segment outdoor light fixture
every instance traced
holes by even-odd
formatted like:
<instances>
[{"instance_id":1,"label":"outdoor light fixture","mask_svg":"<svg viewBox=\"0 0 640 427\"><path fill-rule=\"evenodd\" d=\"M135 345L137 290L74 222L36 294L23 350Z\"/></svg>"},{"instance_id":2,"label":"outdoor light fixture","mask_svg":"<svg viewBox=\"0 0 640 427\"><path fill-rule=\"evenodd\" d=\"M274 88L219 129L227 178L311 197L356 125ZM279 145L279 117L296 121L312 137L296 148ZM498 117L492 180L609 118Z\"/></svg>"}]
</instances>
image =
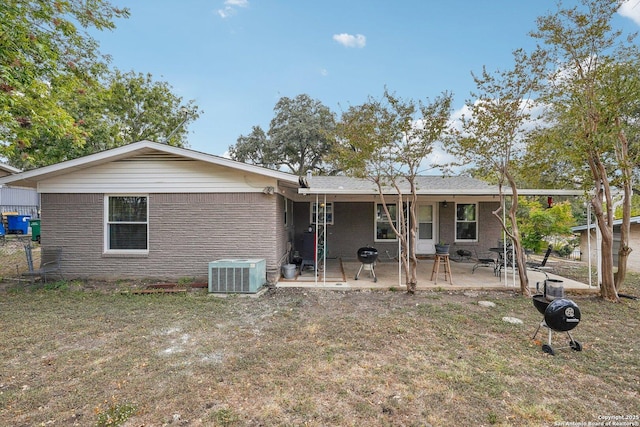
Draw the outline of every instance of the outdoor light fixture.
<instances>
[{"instance_id":1,"label":"outdoor light fixture","mask_svg":"<svg viewBox=\"0 0 640 427\"><path fill-rule=\"evenodd\" d=\"M448 207L448 204L446 200L443 202L443 207L446 208Z\"/></svg>"}]
</instances>

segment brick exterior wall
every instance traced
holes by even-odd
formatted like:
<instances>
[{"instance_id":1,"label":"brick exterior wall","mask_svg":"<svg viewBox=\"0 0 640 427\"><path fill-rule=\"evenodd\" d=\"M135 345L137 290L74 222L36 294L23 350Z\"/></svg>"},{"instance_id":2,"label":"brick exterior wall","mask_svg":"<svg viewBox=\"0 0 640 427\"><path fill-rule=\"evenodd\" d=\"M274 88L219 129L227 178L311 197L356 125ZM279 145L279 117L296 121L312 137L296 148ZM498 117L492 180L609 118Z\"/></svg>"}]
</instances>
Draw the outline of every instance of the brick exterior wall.
<instances>
[{"instance_id":1,"label":"brick exterior wall","mask_svg":"<svg viewBox=\"0 0 640 427\"><path fill-rule=\"evenodd\" d=\"M372 245L379 250L381 262L388 258L385 251L395 255L397 251L397 242L374 242L374 202L334 202L334 225L327 225L327 239L328 257L349 260L357 259L356 253L359 247ZM452 244L451 251L463 248L476 252L485 252L488 248L497 246L498 240L502 238L502 230L499 222L491 213L500 206L498 202L479 202L479 243L454 243L455 237L455 203L449 202L446 209L442 203L438 203L439 215L439 226L440 238ZM294 204L295 222L296 226L294 243L296 247L300 247L303 232L307 230L309 223L309 215L310 203L306 202Z\"/></svg>"},{"instance_id":2,"label":"brick exterior wall","mask_svg":"<svg viewBox=\"0 0 640 427\"><path fill-rule=\"evenodd\" d=\"M67 278L102 278L106 279L135 278L178 279L184 277L206 279L208 262L225 258L265 258L268 266L276 264L281 255L285 232L282 223L282 204L277 196L258 193L149 194L149 254L141 256L103 254L104 218L104 194L42 194L42 220L41 229L43 246L61 246L63 250L62 269Z\"/></svg>"}]
</instances>

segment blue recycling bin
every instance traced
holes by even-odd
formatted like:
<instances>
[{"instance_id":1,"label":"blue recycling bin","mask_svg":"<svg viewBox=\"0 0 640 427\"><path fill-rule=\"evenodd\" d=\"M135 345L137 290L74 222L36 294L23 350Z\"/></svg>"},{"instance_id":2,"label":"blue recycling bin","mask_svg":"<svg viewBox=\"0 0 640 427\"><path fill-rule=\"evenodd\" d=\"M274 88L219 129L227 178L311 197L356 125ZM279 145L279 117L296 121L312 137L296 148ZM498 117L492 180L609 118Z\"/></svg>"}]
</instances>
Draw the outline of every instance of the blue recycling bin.
<instances>
[{"instance_id":1,"label":"blue recycling bin","mask_svg":"<svg viewBox=\"0 0 640 427\"><path fill-rule=\"evenodd\" d=\"M7 229L8 234L28 234L29 222L31 215L8 215L7 218L7 225L8 231Z\"/></svg>"}]
</instances>

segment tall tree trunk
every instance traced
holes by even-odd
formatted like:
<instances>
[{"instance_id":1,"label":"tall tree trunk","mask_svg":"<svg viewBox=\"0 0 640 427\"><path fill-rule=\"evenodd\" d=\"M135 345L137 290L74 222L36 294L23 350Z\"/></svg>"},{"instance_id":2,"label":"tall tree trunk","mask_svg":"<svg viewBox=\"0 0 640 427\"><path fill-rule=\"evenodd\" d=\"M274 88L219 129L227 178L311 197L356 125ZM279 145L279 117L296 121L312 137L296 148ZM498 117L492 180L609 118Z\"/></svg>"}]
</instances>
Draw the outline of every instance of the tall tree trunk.
<instances>
[{"instance_id":1,"label":"tall tree trunk","mask_svg":"<svg viewBox=\"0 0 640 427\"><path fill-rule=\"evenodd\" d=\"M512 203L508 214L511 227L511 232L499 215L501 208L493 213L501 222L503 230L512 242L515 255L514 262L517 268L520 284L520 289L523 296L531 297L531 292L529 286L529 281L526 269L526 255L522 246L517 220L518 198L517 184L510 174L504 172L504 175L511 187ZM502 195L502 190L500 187L500 192Z\"/></svg>"},{"instance_id":2,"label":"tall tree trunk","mask_svg":"<svg viewBox=\"0 0 640 427\"><path fill-rule=\"evenodd\" d=\"M512 243L514 247L515 259L520 282L520 289L523 296L531 297L531 292L529 286L529 281L526 266L526 255L521 242L519 230L516 217L517 201L512 208L509 213L510 219L512 223ZM517 191L513 191L516 195L512 196L517 200Z\"/></svg>"},{"instance_id":3,"label":"tall tree trunk","mask_svg":"<svg viewBox=\"0 0 640 427\"><path fill-rule=\"evenodd\" d=\"M393 220L388 223L400 241L401 251L398 255L405 275L405 280L408 294L415 294L417 287L417 258L415 252L415 235L414 224L410 228L405 219L402 198L402 193L396 183L392 182L398 192L399 198L396 213L396 225L393 224ZM373 181L376 183L386 217L391 218L387 203L385 199L381 179L377 179ZM409 259L401 254L409 254ZM411 242L411 248L408 242Z\"/></svg>"},{"instance_id":4,"label":"tall tree trunk","mask_svg":"<svg viewBox=\"0 0 640 427\"><path fill-rule=\"evenodd\" d=\"M624 187L623 214L622 223L620 227L620 244L618 252L618 268L616 273L614 276L615 282L615 289L619 290L626 278L627 266L629 256L632 250L629 245L630 229L631 204L632 190L631 182L625 182Z\"/></svg>"},{"instance_id":5,"label":"tall tree trunk","mask_svg":"<svg viewBox=\"0 0 640 427\"><path fill-rule=\"evenodd\" d=\"M613 255L613 228L606 222L601 206L598 210L597 203L593 203L597 224L602 237L601 248L601 260L602 282L600 285L601 289L601 297L606 300L617 302L618 298L617 292L615 286Z\"/></svg>"},{"instance_id":6,"label":"tall tree trunk","mask_svg":"<svg viewBox=\"0 0 640 427\"><path fill-rule=\"evenodd\" d=\"M408 207L409 214L408 223L406 225L409 237L410 246L409 255L409 268L406 282L407 288L407 292L411 294L415 293L417 286L417 236L417 227L418 225L416 212L417 206L417 190L415 184L415 177L410 178L411 192L411 201Z\"/></svg>"},{"instance_id":7,"label":"tall tree trunk","mask_svg":"<svg viewBox=\"0 0 640 427\"><path fill-rule=\"evenodd\" d=\"M618 254L618 268L614 277L616 290L619 290L624 282L626 277L628 259L632 250L629 246L630 232L630 224L632 200L633 190L632 186L633 168L632 162L630 162L628 149L629 147L628 140L624 131L620 130L618 133L618 146L616 152L617 159L620 166L622 178L622 185L624 193L622 222L620 230L620 244ZM620 127L620 118L618 118L615 123Z\"/></svg>"},{"instance_id":8,"label":"tall tree trunk","mask_svg":"<svg viewBox=\"0 0 640 427\"><path fill-rule=\"evenodd\" d=\"M599 230L600 230L602 239L601 246L601 259L602 281L600 285L600 294L603 299L614 302L618 302L619 300L615 285L613 258L613 216L612 197L607 174L598 154L593 152L588 161L590 168L594 177L595 187L595 194L591 201ZM606 207L603 207L603 195L605 200Z\"/></svg>"}]
</instances>

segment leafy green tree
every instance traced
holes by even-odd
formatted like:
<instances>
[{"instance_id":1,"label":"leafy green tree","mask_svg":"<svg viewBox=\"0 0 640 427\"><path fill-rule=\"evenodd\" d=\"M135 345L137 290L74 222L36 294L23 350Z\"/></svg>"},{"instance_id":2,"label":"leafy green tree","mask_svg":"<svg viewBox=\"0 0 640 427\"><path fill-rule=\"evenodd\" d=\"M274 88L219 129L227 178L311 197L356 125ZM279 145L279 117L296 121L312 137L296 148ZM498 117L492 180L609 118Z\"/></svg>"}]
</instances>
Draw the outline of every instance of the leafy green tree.
<instances>
[{"instance_id":1,"label":"leafy green tree","mask_svg":"<svg viewBox=\"0 0 640 427\"><path fill-rule=\"evenodd\" d=\"M601 295L605 300L618 301L617 289L625 278L627 260L630 250L628 242L633 170L636 160L632 155L637 152L631 144L628 135L640 93L640 82L638 71L640 55L631 38L623 39L621 31L612 29L612 20L620 2L608 0L581 0L581 5L564 9L559 2L559 10L537 19L537 30L531 35L544 43L537 50L545 66L538 75L545 80L541 100L550 107L548 121L554 126L542 132L543 138L538 137L574 163L573 175L591 194L591 203L602 238L601 254L602 271ZM617 277L613 268L613 196L615 187L623 189L625 195Z\"/></svg>"},{"instance_id":2,"label":"leafy green tree","mask_svg":"<svg viewBox=\"0 0 640 427\"><path fill-rule=\"evenodd\" d=\"M128 17L130 11L112 6L107 1L99 0L88 2L81 0L45 1L4 0L0 5L0 155L11 159L20 158L36 139L49 137L64 138L72 147L83 144L83 131L79 129L73 116L58 101L56 94L63 92L71 93L106 66L97 49L97 42L86 32L90 27L100 30L116 28L114 22L116 18Z\"/></svg>"},{"instance_id":3,"label":"leafy green tree","mask_svg":"<svg viewBox=\"0 0 640 427\"><path fill-rule=\"evenodd\" d=\"M112 130L108 140L109 148L142 140L149 140L166 143L177 146L183 146L187 144L188 125L199 117L200 112L193 99L183 103L183 99L172 92L172 87L166 82L153 80L152 75L132 72L122 73L117 70L107 76L106 83L106 90L101 100L103 105L99 109L101 116L105 118L103 125Z\"/></svg>"},{"instance_id":4,"label":"leafy green tree","mask_svg":"<svg viewBox=\"0 0 640 427\"><path fill-rule=\"evenodd\" d=\"M432 151L435 143L439 140L448 123L452 99L451 94L445 93L431 102L416 102L412 100L403 100L390 93L386 89L381 100L369 97L367 102L359 106L353 106L343 113L338 126L338 137L334 153L336 163L348 174L369 179L377 186L386 217L391 218L388 204L395 204L397 199L387 201L385 195L389 189L393 190L400 200L406 201L409 216L408 223L405 215L397 215L397 225L390 220L389 224L400 241L403 254L409 254L401 257L406 279L407 293L414 294L417 286L417 267L416 248L418 223L417 218L417 192L416 179L423 169L423 163Z\"/></svg>"},{"instance_id":5,"label":"leafy green tree","mask_svg":"<svg viewBox=\"0 0 640 427\"><path fill-rule=\"evenodd\" d=\"M275 116L271 121L269 130L266 136L259 126L254 126L250 135L246 136L240 136L234 146L229 147L229 153L234 160L246 162L277 169L285 167L292 173L302 176L309 170L324 174L332 171L326 160L334 141L335 129L335 116L329 108L305 94L301 94L292 99L287 97L282 97L274 107Z\"/></svg>"},{"instance_id":6,"label":"leafy green tree","mask_svg":"<svg viewBox=\"0 0 640 427\"><path fill-rule=\"evenodd\" d=\"M58 84L58 80L66 80L66 76L58 77L51 82L51 98L57 100L57 104L73 119L73 129L79 133L80 142L66 134L55 131L58 127L53 127L51 131L36 133L30 139L29 144L18 145L6 154L12 164L25 169L42 166L143 140L165 142L171 145L182 146L186 145L187 125L199 117L199 111L192 101L184 103L181 98L173 94L170 85L165 82L154 82L151 75L131 72L123 73L117 71L109 73L104 72L100 81L96 78L83 81L64 81Z\"/></svg>"},{"instance_id":7,"label":"leafy green tree","mask_svg":"<svg viewBox=\"0 0 640 427\"><path fill-rule=\"evenodd\" d=\"M571 203L567 201L553 204L551 207L545 206L538 200L523 198L519 201L520 211L518 216L519 226L521 232L523 247L537 252L543 249L559 237L563 237L572 236L571 227L575 225L575 219L573 215Z\"/></svg>"},{"instance_id":8,"label":"leafy green tree","mask_svg":"<svg viewBox=\"0 0 640 427\"><path fill-rule=\"evenodd\" d=\"M229 154L232 159L273 169L277 169L279 161L275 158L277 151L272 142L260 126L254 126L250 134L246 136L240 136L237 141L237 144L229 147Z\"/></svg>"},{"instance_id":9,"label":"leafy green tree","mask_svg":"<svg viewBox=\"0 0 640 427\"><path fill-rule=\"evenodd\" d=\"M529 99L537 90L537 80L532 77L532 69L538 62L520 50L514 52L514 67L509 70L490 73L485 68L480 76L473 75L477 90L471 94L472 98L466 101L467 115L462 115L459 128L453 128L445 140L446 149L457 158L460 164L472 164L489 175L499 188L501 205L493 214L500 223L505 233L513 244L516 264L520 266L526 266L526 256L522 244L518 221L518 195L517 166L524 153L528 132L525 125L531 118L531 109L534 104ZM527 273L525 268L517 268L522 295L530 296ZM502 206L506 206L506 191L509 192L511 202L507 215L508 220L503 219Z\"/></svg>"}]
</instances>

